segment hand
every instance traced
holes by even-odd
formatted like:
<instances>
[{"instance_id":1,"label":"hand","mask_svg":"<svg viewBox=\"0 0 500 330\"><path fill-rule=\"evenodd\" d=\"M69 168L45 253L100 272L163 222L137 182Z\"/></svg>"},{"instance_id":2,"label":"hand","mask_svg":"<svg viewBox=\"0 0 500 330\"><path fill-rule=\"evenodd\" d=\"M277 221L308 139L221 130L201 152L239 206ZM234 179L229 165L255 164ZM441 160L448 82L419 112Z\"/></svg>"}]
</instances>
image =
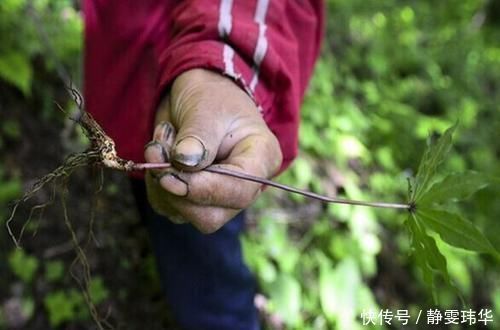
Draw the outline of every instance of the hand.
<instances>
[{"instance_id":1,"label":"hand","mask_svg":"<svg viewBox=\"0 0 500 330\"><path fill-rule=\"evenodd\" d=\"M145 153L146 161L154 163L171 162L174 167L164 170L147 171L146 182L149 201L154 209L174 222L190 222L203 233L213 233L243 209L251 205L262 189L259 184L201 170L210 165L222 167L266 178L272 177L278 170L282 161L282 156L278 141L267 126L251 98L231 80L217 73L201 69L194 69L185 72L176 78L168 95L159 107L152 141L146 146Z\"/></svg>"}]
</instances>

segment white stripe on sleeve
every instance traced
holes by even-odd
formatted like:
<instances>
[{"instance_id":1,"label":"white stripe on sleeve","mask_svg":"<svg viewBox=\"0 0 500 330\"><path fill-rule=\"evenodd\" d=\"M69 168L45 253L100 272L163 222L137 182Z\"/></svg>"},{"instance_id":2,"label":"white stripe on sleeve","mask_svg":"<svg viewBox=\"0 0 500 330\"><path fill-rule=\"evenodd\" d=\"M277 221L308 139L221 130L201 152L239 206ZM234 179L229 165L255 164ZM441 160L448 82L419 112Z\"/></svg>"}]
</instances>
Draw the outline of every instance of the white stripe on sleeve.
<instances>
[{"instance_id":1,"label":"white stripe on sleeve","mask_svg":"<svg viewBox=\"0 0 500 330\"><path fill-rule=\"evenodd\" d=\"M225 44L223 48L223 60L225 67L225 74L235 78L237 77L236 73L235 73L233 57L234 59L234 52L233 48L226 44Z\"/></svg>"},{"instance_id":2,"label":"white stripe on sleeve","mask_svg":"<svg viewBox=\"0 0 500 330\"><path fill-rule=\"evenodd\" d=\"M256 46L253 57L254 63L254 74L250 83L250 88L253 93L258 83L259 69L267 51L268 45L268 41L266 35L266 31L267 27L265 23L265 19L269 5L270 0L258 0L257 6L254 18L254 21L258 24L259 32Z\"/></svg>"},{"instance_id":3,"label":"white stripe on sleeve","mask_svg":"<svg viewBox=\"0 0 500 330\"><path fill-rule=\"evenodd\" d=\"M232 25L232 17L231 13L233 2L233 0L221 0L221 2L219 11L219 15L218 28L220 38L224 38L228 37L231 31Z\"/></svg>"}]
</instances>

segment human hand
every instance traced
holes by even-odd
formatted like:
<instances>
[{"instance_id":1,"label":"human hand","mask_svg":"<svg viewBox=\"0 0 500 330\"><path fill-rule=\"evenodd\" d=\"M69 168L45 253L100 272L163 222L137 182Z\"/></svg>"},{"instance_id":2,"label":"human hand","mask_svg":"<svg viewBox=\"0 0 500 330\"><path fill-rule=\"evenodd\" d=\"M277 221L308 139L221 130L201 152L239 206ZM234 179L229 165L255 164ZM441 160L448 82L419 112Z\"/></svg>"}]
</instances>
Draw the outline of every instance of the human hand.
<instances>
[{"instance_id":1,"label":"human hand","mask_svg":"<svg viewBox=\"0 0 500 330\"><path fill-rule=\"evenodd\" d=\"M210 165L217 166L269 179L278 171L282 161L282 156L279 144L276 138L267 126L251 98L231 80L217 73L202 69L194 69L185 72L176 78L169 94L163 101L158 110L153 140L145 148L145 158L147 162L156 163L172 162L173 167L165 170L150 170L146 175L146 183L149 201L153 208L159 213L178 223L189 222L205 234L216 231L239 212L250 205L262 190L259 184L200 170Z\"/></svg>"}]
</instances>

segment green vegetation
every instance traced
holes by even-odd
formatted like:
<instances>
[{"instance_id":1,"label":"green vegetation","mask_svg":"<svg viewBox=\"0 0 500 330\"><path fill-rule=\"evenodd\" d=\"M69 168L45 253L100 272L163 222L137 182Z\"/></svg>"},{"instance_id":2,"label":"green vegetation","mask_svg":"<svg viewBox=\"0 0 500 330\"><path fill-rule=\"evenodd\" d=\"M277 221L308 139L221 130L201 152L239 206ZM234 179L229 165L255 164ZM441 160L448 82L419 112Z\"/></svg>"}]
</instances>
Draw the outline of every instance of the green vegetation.
<instances>
[{"instance_id":1,"label":"green vegetation","mask_svg":"<svg viewBox=\"0 0 500 330\"><path fill-rule=\"evenodd\" d=\"M328 0L327 30L322 53L304 103L300 131L300 155L290 169L278 178L280 182L326 194L358 200L415 203L415 212L324 204L268 188L251 211L249 231L242 239L245 257L256 276L266 301L264 308L269 325L284 324L291 329L364 329L362 314L369 310L409 310L411 325L420 310L492 310L494 321L487 326L493 330L500 319L499 249L500 245L500 161L500 106L500 20L498 3L492 0L396 1ZM55 74L54 55L42 40L34 18L38 16L53 44L54 53L79 81L82 23L73 0L2 0L0 8L0 225L7 215L7 203L19 195L29 177L19 164L29 137L24 134L31 117L39 119L37 129L54 128L54 144L63 128L64 115L52 105L65 93ZM68 253L64 242L69 240L57 202L48 221L26 227L27 250L15 250L4 232L0 231L0 280L0 330L13 323L5 307L18 304L22 321L33 329L60 328L73 323L88 329L93 323L79 285L68 275L75 254ZM108 212L95 231L107 238L99 242L105 246L89 252L92 272L89 294L103 315L112 309L112 321L140 324L149 318L125 314L141 307L156 321L165 323L164 309L152 297L145 307L132 304L142 296L160 295L151 256L137 256L148 245L131 239L132 234L116 229L123 227L123 216L107 211L106 203L101 201L95 212ZM102 193L115 204L123 186L115 176ZM75 227L86 233L90 212L70 215ZM93 187L76 191L78 199L93 199ZM33 157L29 166L52 169L56 163L41 164ZM133 291L131 284L150 287L154 294ZM394 318L392 327L405 328ZM50 249L57 237L57 249ZM383 324L368 328L386 328Z\"/></svg>"},{"instance_id":2,"label":"green vegetation","mask_svg":"<svg viewBox=\"0 0 500 330\"><path fill-rule=\"evenodd\" d=\"M56 62L53 56L57 57L65 65L77 71L81 51L82 29L82 21L74 6L74 1L68 0L3 0L0 4L0 33L2 40L0 47L0 79L16 87L28 98L32 93L33 87L39 87L36 83L37 74L36 70L40 70L35 62L40 58L47 70L51 71L55 70ZM51 44L50 48L43 38L43 32L49 37ZM40 24L43 24L45 32L40 30Z\"/></svg>"},{"instance_id":3,"label":"green vegetation","mask_svg":"<svg viewBox=\"0 0 500 330\"><path fill-rule=\"evenodd\" d=\"M257 274L264 292L270 297L270 308L279 313L292 329L362 329L362 310L407 309L415 318L419 311L437 307L441 310L490 307L498 319L498 297L500 293L498 254L500 228L497 223L500 213L498 201L500 168L498 158L500 147L497 136L500 128L499 94L500 72L499 23L493 1L459 1L435 2L330 0L328 26L322 56L319 62L303 108L299 160L279 179L284 183L325 193L337 190L345 198L394 202L412 201L417 203L416 213L409 217L404 211L388 211L336 205L323 207L312 201L294 197L294 204L282 203L284 196L273 192L260 200L256 215L257 227L243 239L248 262ZM439 144L424 153L428 136L433 141L442 134ZM290 293L279 293L288 300L274 299L276 287L282 288L286 285ZM407 198L406 178L417 175L411 183L411 197ZM451 130L444 132L458 120L452 149ZM436 166L442 162L443 171L435 173ZM491 254L472 254L464 249ZM451 148L447 158L442 157Z\"/></svg>"}]
</instances>

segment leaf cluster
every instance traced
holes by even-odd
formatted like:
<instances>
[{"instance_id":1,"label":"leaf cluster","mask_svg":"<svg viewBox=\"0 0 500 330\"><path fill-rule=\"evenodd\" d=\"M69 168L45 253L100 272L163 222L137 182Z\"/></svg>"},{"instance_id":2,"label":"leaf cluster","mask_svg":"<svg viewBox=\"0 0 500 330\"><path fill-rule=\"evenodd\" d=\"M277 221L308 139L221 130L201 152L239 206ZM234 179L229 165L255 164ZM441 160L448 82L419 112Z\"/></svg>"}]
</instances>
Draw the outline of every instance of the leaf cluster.
<instances>
[{"instance_id":1,"label":"leaf cluster","mask_svg":"<svg viewBox=\"0 0 500 330\"><path fill-rule=\"evenodd\" d=\"M433 294L434 300L437 301L437 295L435 283L435 275L440 275L448 285L452 285L448 272L446 259L440 251L433 236L429 232L436 233L445 242L452 246L476 252L488 253L499 258L499 252L473 223L462 216L450 210L446 204L467 198L477 191L486 187L490 182L486 176L475 172L468 172L460 174L449 174L440 180L436 181L439 167L443 162L452 146L452 137L457 125L456 124L446 130L442 136L434 143L430 141L428 146L424 153L416 176L409 188L409 202L412 206L410 213L405 223L411 235L411 245L418 265L422 271L424 280Z\"/></svg>"},{"instance_id":2,"label":"leaf cluster","mask_svg":"<svg viewBox=\"0 0 500 330\"><path fill-rule=\"evenodd\" d=\"M267 196L258 203L257 227L245 236L249 263L270 302L279 311L298 304L279 303L272 292L273 280L285 275L293 278L288 299L298 299L301 308L279 314L291 329L361 329L359 314L363 308L418 309L429 303L426 287L431 287L439 308L458 308L457 288L470 306L485 302L500 312L498 260L487 254L476 254L447 243L421 214L427 209L432 209L432 217L452 221L458 216L464 225L460 233L447 233L461 236L470 223L482 236L487 238L490 244L481 239L468 243L484 249L500 246L498 184L490 184L468 198L485 181L492 183L491 177L467 170L471 168L494 177L500 177L498 133L500 129L500 94L496 93L500 82L500 63L498 17L489 2L471 0L444 2L425 0L416 2L389 0L370 2L359 0L329 0L326 33L322 56L317 64L301 114L299 157L279 179L282 183L333 196L370 201L411 201L403 181L418 171L419 162L425 151L425 141L429 134L436 136L460 118L460 138L455 140L456 152L449 152L445 163L430 157L426 167L436 169L435 175L418 180L429 182L423 190L413 180L411 188L421 190L414 210L419 213L417 222L409 215L405 227L419 235L416 247L401 226L402 213L345 206L322 206L299 196ZM335 299L346 296L358 314L344 314ZM300 257L292 271L280 267L281 260L299 252ZM281 235L269 227L282 227L288 243L281 253L271 254L282 241ZM420 275L422 268L426 270L429 281ZM436 184L442 181L444 190L440 193ZM345 278L353 279L353 285L345 285ZM470 239L466 236L460 239L462 246Z\"/></svg>"}]
</instances>

